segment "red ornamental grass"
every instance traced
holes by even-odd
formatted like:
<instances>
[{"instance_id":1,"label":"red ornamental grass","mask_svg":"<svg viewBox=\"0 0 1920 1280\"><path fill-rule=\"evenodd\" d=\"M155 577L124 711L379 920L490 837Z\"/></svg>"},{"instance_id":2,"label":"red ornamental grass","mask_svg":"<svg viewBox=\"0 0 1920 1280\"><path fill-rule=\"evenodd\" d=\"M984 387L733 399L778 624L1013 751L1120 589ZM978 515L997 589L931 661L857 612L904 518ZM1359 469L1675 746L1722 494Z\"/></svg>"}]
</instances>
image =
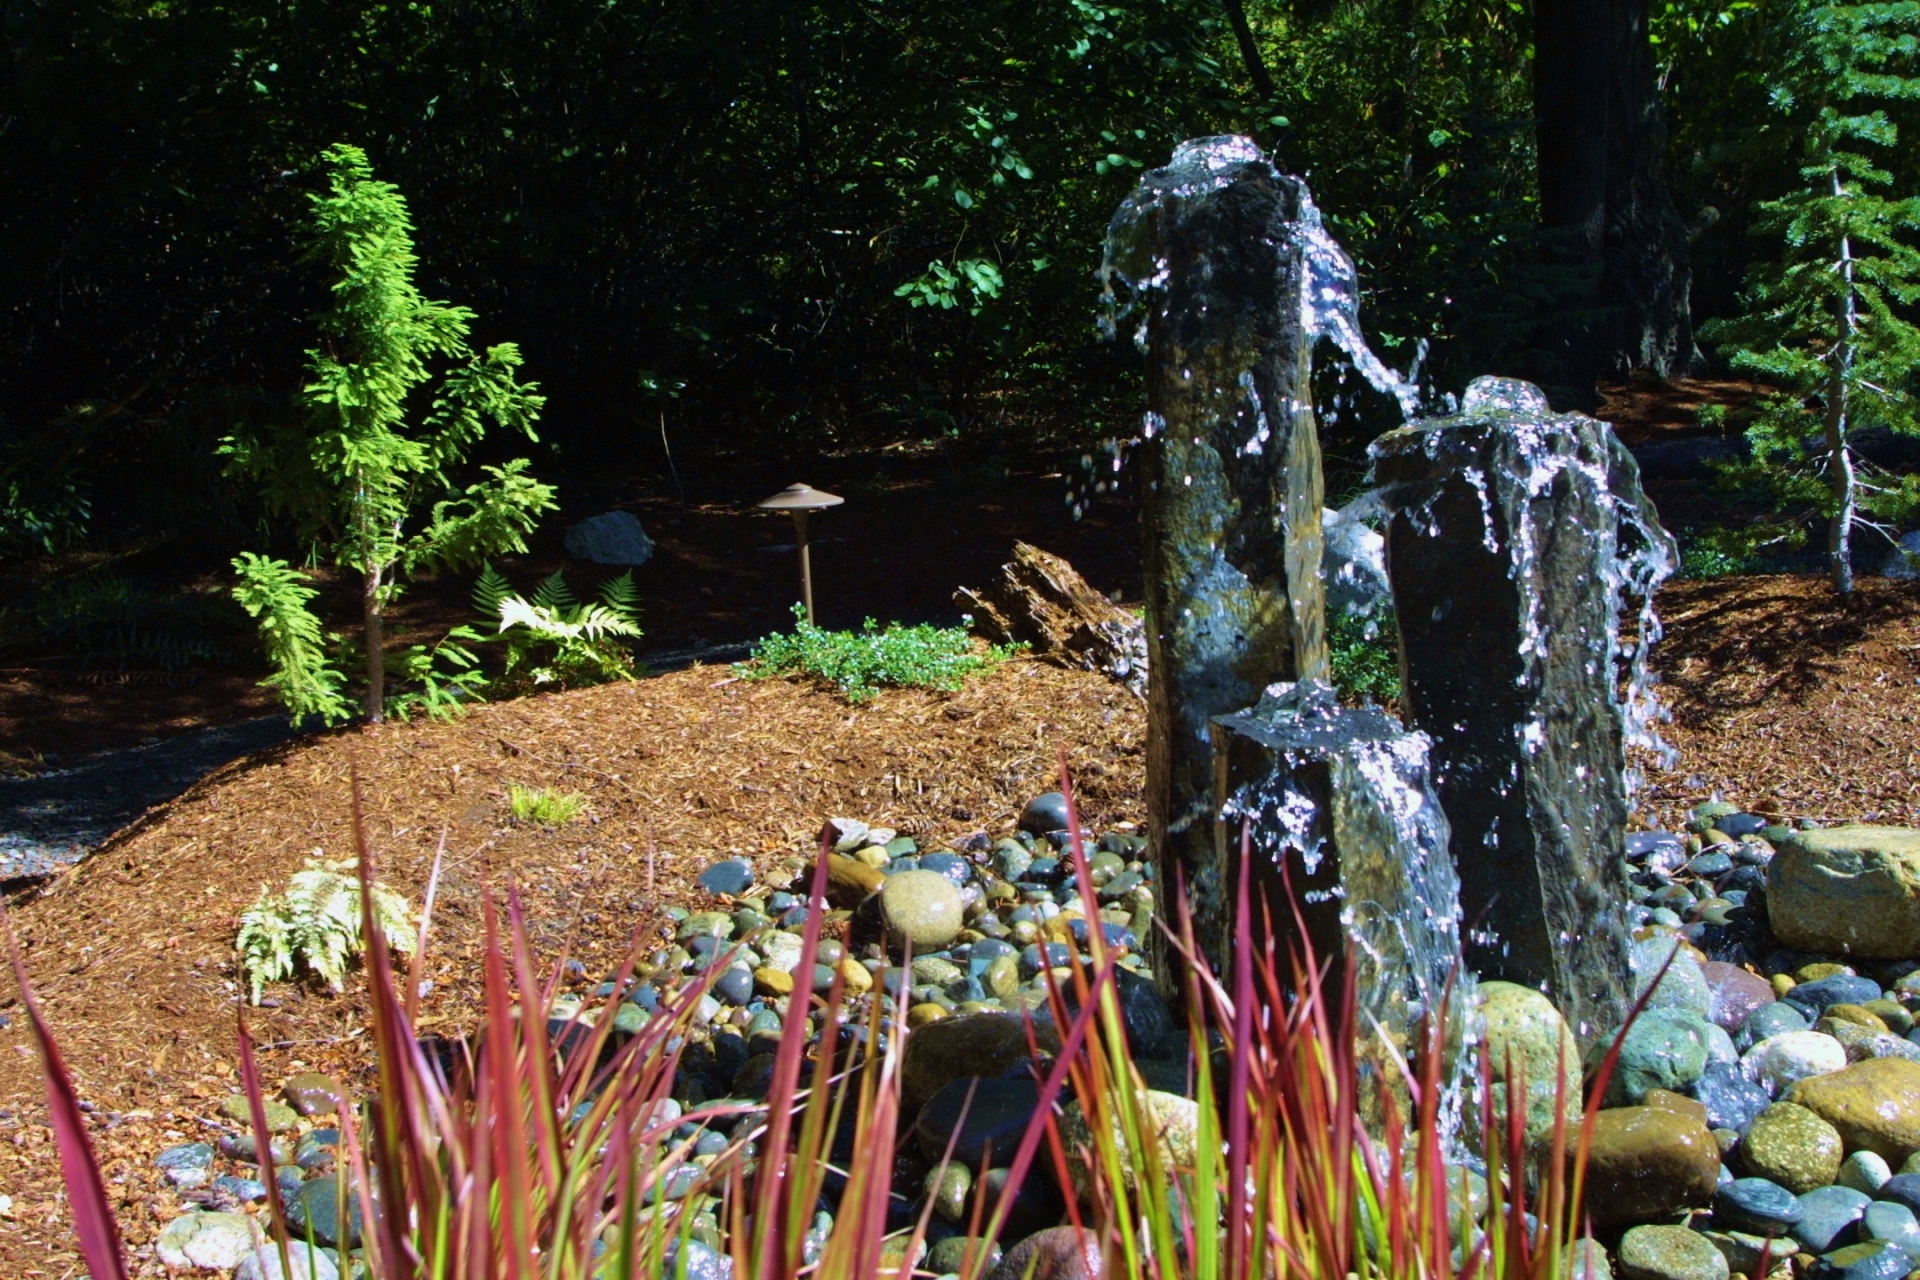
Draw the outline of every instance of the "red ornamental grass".
<instances>
[{"instance_id":1,"label":"red ornamental grass","mask_svg":"<svg viewBox=\"0 0 1920 1280\"><path fill-rule=\"evenodd\" d=\"M843 1034L844 978L817 996L804 980L791 998L764 1106L732 1101L678 1113L668 1100L699 1002L723 967L716 964L622 1043L613 1024L639 955L639 940L593 1022L569 1021L555 1043L546 1019L564 972L564 956L537 982L520 901L509 891L504 918L491 894L484 899L484 1027L477 1044L452 1045L451 1068L416 1036L417 995L439 873L436 859L405 997L383 946L366 952L378 1088L360 1108L341 1106L340 1193L364 1219L364 1259L375 1280L633 1280L684 1272L701 1212L718 1220L737 1280L859 1279L900 1273L892 1260L918 1257L931 1210L890 1234L901 1064L910 1032L872 999L865 1027ZM1000 1197L974 1196L968 1235L998 1238L1023 1178L1050 1176L1069 1192L1068 1218L1107 1275L1170 1280L1374 1280L1544 1280L1569 1274L1593 1110L1620 1047L1613 1045L1578 1133L1569 1133L1560 1107L1547 1151L1527 1149L1524 1082L1509 1077L1503 1124L1488 1105L1479 1136L1492 1203L1485 1229L1452 1218L1447 1183L1462 1176L1444 1142L1445 1008L1432 1020L1398 1084L1411 1115L1386 1091L1379 1134L1362 1125L1362 1077L1354 991L1332 1004L1324 966L1297 931L1290 955L1240 945L1218 977L1202 961L1177 887L1171 949L1181 957L1193 1043L1220 1047L1195 1055L1192 1143L1169 1142L1128 1052L1115 975L1119 957L1104 940L1065 762L1072 866L1088 931L1089 960L1046 980L1060 1048L1041 1077L1038 1115L1015 1149ZM14 965L44 1061L51 1110L82 1253L97 1280L125 1276L119 1238L69 1078L15 951ZM263 1089L242 1015L239 1058L274 1223L286 1221L271 1168ZM810 978L820 951L831 829L822 832L797 973ZM728 1148L702 1167L676 1129L683 1122L735 1125ZM355 793L364 936L379 938L370 915L374 864ZM1273 936L1243 877L1236 903L1236 937ZM814 1257L806 1244L818 1204L837 1190L833 1228ZM1071 1148L1059 1120L1068 1096L1085 1119ZM987 1274L985 1251L971 1251L963 1280ZM835 1138L851 1129L850 1157L835 1162ZM278 1248L308 1247L280 1232Z\"/></svg>"}]
</instances>

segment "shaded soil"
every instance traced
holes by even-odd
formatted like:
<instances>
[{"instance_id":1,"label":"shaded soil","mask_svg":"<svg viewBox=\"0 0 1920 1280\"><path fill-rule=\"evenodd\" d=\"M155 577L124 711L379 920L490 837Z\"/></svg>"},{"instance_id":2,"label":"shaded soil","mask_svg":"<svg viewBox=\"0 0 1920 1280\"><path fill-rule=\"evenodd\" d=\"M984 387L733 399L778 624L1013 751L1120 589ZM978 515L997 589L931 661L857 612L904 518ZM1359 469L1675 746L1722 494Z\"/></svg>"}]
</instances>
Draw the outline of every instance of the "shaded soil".
<instances>
[{"instance_id":1,"label":"shaded soil","mask_svg":"<svg viewBox=\"0 0 1920 1280\"><path fill-rule=\"evenodd\" d=\"M1020 539L1066 557L1098 588L1132 601L1139 598L1138 523L1130 502L1106 499L1076 522L1065 504L1065 478L1037 463L956 471L937 456L885 455L823 459L805 478L848 499L845 505L814 516L810 540L818 621L827 628L857 627L863 619L957 623L956 586L984 584ZM639 661L665 667L737 657L749 641L792 626L792 605L800 596L793 524L787 515L754 510L753 503L787 483L735 478L736 492L686 502L642 491L617 504L636 513L658 548L651 562L633 571L643 601ZM238 722L270 712L275 705L252 671L124 672L77 671L51 665L0 672L0 771L34 767L48 757L60 764L205 725ZM474 574L418 582L403 596L390 629L394 649L437 638L453 624L476 621L470 601ZM559 542L565 526L556 520L528 555L501 559L499 566L518 590L528 593L559 568L582 597L614 571L570 561ZM331 617L353 618L358 608L346 584L332 583Z\"/></svg>"}]
</instances>

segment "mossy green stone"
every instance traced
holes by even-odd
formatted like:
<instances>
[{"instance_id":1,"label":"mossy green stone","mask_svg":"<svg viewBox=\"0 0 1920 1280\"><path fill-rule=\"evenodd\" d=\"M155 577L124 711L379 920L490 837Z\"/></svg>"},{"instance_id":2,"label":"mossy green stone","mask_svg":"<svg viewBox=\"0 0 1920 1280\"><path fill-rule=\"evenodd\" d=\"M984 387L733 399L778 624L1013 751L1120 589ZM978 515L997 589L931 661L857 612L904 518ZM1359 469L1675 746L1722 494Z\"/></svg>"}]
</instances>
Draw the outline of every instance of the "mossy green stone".
<instances>
[{"instance_id":1,"label":"mossy green stone","mask_svg":"<svg viewBox=\"0 0 1920 1280\"><path fill-rule=\"evenodd\" d=\"M1548 998L1537 990L1510 982L1490 981L1478 985L1478 1015L1483 1026L1482 1047L1494 1081L1493 1097L1496 1115L1503 1115L1509 1077L1525 1081L1527 1104L1526 1135L1530 1144L1544 1141L1552 1132L1556 1098L1562 1101L1569 1126L1578 1127L1581 1104L1579 1045L1561 1014ZM1563 1092L1560 1081L1563 1075L1568 1079Z\"/></svg>"},{"instance_id":2,"label":"mossy green stone","mask_svg":"<svg viewBox=\"0 0 1920 1280\"><path fill-rule=\"evenodd\" d=\"M1625 1280L1729 1280L1730 1270L1726 1259L1715 1245L1702 1234L1680 1226L1648 1225L1632 1228L1622 1238L1618 1251L1618 1274Z\"/></svg>"},{"instance_id":3,"label":"mossy green stone","mask_svg":"<svg viewBox=\"0 0 1920 1280\"><path fill-rule=\"evenodd\" d=\"M298 1127L298 1114L290 1107L278 1101L263 1100L263 1107L269 1132L287 1132ZM220 1107L221 1114L236 1123L250 1126L252 1122L250 1104L245 1095L233 1095L224 1100Z\"/></svg>"},{"instance_id":4,"label":"mossy green stone","mask_svg":"<svg viewBox=\"0 0 1920 1280\"><path fill-rule=\"evenodd\" d=\"M1755 1120L1741 1146L1740 1159L1748 1175L1765 1178L1798 1195L1835 1182L1845 1153L1841 1136L1832 1125L1807 1108L1790 1102L1778 1102L1768 1107Z\"/></svg>"}]
</instances>

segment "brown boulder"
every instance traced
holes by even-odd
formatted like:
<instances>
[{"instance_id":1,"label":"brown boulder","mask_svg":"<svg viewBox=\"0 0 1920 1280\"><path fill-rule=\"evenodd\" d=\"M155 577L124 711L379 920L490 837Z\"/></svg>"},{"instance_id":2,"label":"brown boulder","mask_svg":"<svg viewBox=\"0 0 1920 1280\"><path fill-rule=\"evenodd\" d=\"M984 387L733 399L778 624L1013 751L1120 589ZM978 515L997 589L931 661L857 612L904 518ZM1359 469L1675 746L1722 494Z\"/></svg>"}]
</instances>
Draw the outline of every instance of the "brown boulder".
<instances>
[{"instance_id":1,"label":"brown boulder","mask_svg":"<svg viewBox=\"0 0 1920 1280\"><path fill-rule=\"evenodd\" d=\"M1147 678L1145 631L1141 619L1114 604L1092 586L1065 560L1025 543L1015 543L1012 561L1001 567L998 580L979 591L961 587L953 600L973 617L974 630L994 643L1026 643L1035 655L1060 665L1103 673L1120 680L1144 698Z\"/></svg>"},{"instance_id":2,"label":"brown boulder","mask_svg":"<svg viewBox=\"0 0 1920 1280\"><path fill-rule=\"evenodd\" d=\"M1783 1099L1809 1109L1838 1131L1847 1151L1870 1150L1896 1167L1920 1149L1920 1064L1901 1058L1877 1058L1862 1061L1839 1071L1802 1079L1790 1088Z\"/></svg>"},{"instance_id":3,"label":"brown boulder","mask_svg":"<svg viewBox=\"0 0 1920 1280\"><path fill-rule=\"evenodd\" d=\"M1597 1114L1587 1169L1586 1206L1596 1227L1605 1228L1661 1219L1687 1207L1708 1204L1715 1190L1720 1158L1718 1145L1703 1121L1683 1111L1649 1105L1604 1110Z\"/></svg>"}]
</instances>

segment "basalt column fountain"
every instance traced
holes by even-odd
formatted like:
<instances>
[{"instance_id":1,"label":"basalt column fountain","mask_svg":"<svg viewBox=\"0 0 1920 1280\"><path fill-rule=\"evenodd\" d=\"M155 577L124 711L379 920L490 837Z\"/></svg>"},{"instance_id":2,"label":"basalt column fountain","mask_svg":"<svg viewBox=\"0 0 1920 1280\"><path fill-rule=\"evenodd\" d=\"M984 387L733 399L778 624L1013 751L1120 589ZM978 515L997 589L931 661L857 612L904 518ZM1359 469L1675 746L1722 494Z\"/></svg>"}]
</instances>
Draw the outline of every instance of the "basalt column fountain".
<instances>
[{"instance_id":1,"label":"basalt column fountain","mask_svg":"<svg viewBox=\"0 0 1920 1280\"><path fill-rule=\"evenodd\" d=\"M1303 184L1278 172L1248 139L1212 138L1182 144L1168 167L1148 173L1111 222L1104 280L1129 295L1120 321L1139 315L1135 341L1148 356L1143 476L1150 725L1147 766L1151 842L1165 884L1185 878L1199 938L1215 955L1227 936L1231 897L1215 838L1212 719L1251 707L1272 683L1325 678L1327 662L1320 577L1322 481L1307 380L1312 335L1301 310L1310 272L1305 241L1295 231L1310 203Z\"/></svg>"},{"instance_id":2,"label":"basalt column fountain","mask_svg":"<svg viewBox=\"0 0 1920 1280\"><path fill-rule=\"evenodd\" d=\"M1246 138L1210 138L1183 144L1168 167L1148 174L1111 224L1105 278L1128 294L1119 322L1139 314L1136 340L1148 357L1148 409L1142 446L1149 667L1148 802L1151 838L1162 884L1186 880L1197 939L1218 966L1234 947L1259 944L1231 933L1242 829L1252 828L1248 879L1259 898L1256 915L1291 935L1296 900L1320 957L1340 961L1334 982L1352 982L1369 1031L1360 1056L1389 1080L1420 1010L1430 1006L1458 963L1457 916L1445 817L1426 784L1427 742L1375 708L1340 708L1329 689L1322 565L1322 473L1308 380L1313 343L1331 337L1367 372L1386 373L1358 339L1353 266L1324 230L1305 185L1283 174Z\"/></svg>"},{"instance_id":3,"label":"basalt column fountain","mask_svg":"<svg viewBox=\"0 0 1920 1280\"><path fill-rule=\"evenodd\" d=\"M1375 481L1388 511L1387 563L1401 635L1405 714L1431 740L1435 781L1447 815L1467 934L1466 960L1479 974L1545 989L1584 1044L1615 1030L1630 1002L1622 854L1627 803L1624 741L1647 734L1646 652L1657 633L1650 593L1672 568L1674 547L1640 488L1636 463L1606 424L1578 415L1554 415L1536 387L1485 377L1470 385L1460 414L1392 431L1371 445ZM1638 630L1623 644L1621 614L1637 603Z\"/></svg>"}]
</instances>

